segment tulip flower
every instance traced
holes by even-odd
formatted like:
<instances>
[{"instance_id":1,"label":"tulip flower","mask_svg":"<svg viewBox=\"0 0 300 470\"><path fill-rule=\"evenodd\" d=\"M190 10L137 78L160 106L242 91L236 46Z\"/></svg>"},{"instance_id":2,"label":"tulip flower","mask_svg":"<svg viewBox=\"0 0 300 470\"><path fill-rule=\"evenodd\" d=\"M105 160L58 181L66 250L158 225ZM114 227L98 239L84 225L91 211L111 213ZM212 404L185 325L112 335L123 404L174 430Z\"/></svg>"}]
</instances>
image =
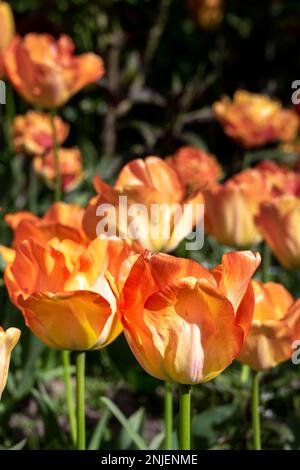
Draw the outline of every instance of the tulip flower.
<instances>
[{"instance_id":1,"label":"tulip flower","mask_svg":"<svg viewBox=\"0 0 300 470\"><path fill-rule=\"evenodd\" d=\"M42 155L54 147L53 136L53 132L51 118L49 114L30 110L24 115L19 115L15 117L13 124L13 137L14 149L16 153L20 153L24 155L31 156ZM54 121L58 143L61 144L65 141L69 133L69 125L62 120L59 116L55 116Z\"/></svg>"},{"instance_id":2,"label":"tulip flower","mask_svg":"<svg viewBox=\"0 0 300 470\"><path fill-rule=\"evenodd\" d=\"M18 342L21 334L20 330L16 328L9 328L5 331L0 326L0 400L6 384L8 375L11 353Z\"/></svg>"},{"instance_id":3,"label":"tulip flower","mask_svg":"<svg viewBox=\"0 0 300 470\"><path fill-rule=\"evenodd\" d=\"M29 212L23 211L5 215L4 219L14 233L12 248L0 246L0 253L3 259L6 263L14 261L15 255L15 248L23 241L30 238L34 238L42 242L46 242L54 238L61 240L68 239L76 243L84 249L88 242L88 240L82 229L82 221L84 209L77 205L60 202L52 205L41 218L36 216Z\"/></svg>"},{"instance_id":4,"label":"tulip flower","mask_svg":"<svg viewBox=\"0 0 300 470\"><path fill-rule=\"evenodd\" d=\"M31 238L24 241L17 246L15 260L5 268L5 281L11 300L22 311L26 324L37 337L51 348L82 351L101 348L109 344L118 336L122 329L117 313L115 298L104 275L107 269L117 279L122 263L130 253L130 249L126 242L120 240L94 239L85 250L79 250L74 241L53 239L46 244Z\"/></svg>"},{"instance_id":5,"label":"tulip flower","mask_svg":"<svg viewBox=\"0 0 300 470\"><path fill-rule=\"evenodd\" d=\"M238 357L238 359L241 363L249 365L254 371L261 371L269 369L289 359L292 354L292 339L293 331L289 324L292 320L289 312L289 308L293 302L293 298L290 294L281 284L271 282L265 283L256 281L252 281L255 297L255 304L252 325L249 333Z\"/></svg>"},{"instance_id":6,"label":"tulip flower","mask_svg":"<svg viewBox=\"0 0 300 470\"><path fill-rule=\"evenodd\" d=\"M224 14L223 9L224 0L188 0L187 4L189 8L194 14L197 21L202 29L208 30L212 30L219 26L223 19Z\"/></svg>"},{"instance_id":7,"label":"tulip flower","mask_svg":"<svg viewBox=\"0 0 300 470\"><path fill-rule=\"evenodd\" d=\"M83 178L84 174L82 166L82 159L80 150L77 148L60 148L58 152L61 180L61 187L64 192L69 192L75 189L79 185ZM33 159L33 167L37 174L41 176L46 183L50 188L55 189L56 185L56 171L55 154L53 150L50 150L45 156L38 156Z\"/></svg>"},{"instance_id":8,"label":"tulip flower","mask_svg":"<svg viewBox=\"0 0 300 470\"><path fill-rule=\"evenodd\" d=\"M148 373L159 379L184 384L198 384L211 380L228 367L241 350L252 321L254 302L253 292L250 280L260 263L260 255L247 251L224 254L220 265L209 271L192 260L182 259L159 253L151 255L147 252L139 256L134 263L119 295L119 308L126 338L137 360Z\"/></svg>"},{"instance_id":9,"label":"tulip flower","mask_svg":"<svg viewBox=\"0 0 300 470\"><path fill-rule=\"evenodd\" d=\"M116 233L111 234L130 240L134 240L144 248L154 251L172 251L192 230L196 225L202 221L203 213L197 209L204 202L200 191L196 192L189 196L185 195L184 187L175 171L159 157L148 157L144 160L138 159L127 164L121 171L114 187L109 186L99 177L94 177L94 185L99 196L91 200L84 216L83 226L88 236L92 239L103 232L99 229L99 225L105 226L104 219L98 215L98 210L108 205L115 208L115 217L110 217L109 222ZM120 201L120 196L126 201L125 208Z\"/></svg>"},{"instance_id":10,"label":"tulip flower","mask_svg":"<svg viewBox=\"0 0 300 470\"><path fill-rule=\"evenodd\" d=\"M223 127L226 134L244 147L249 148L264 145L268 143L276 141L289 142L295 138L299 127L299 119L295 110L284 109L278 101L267 96L247 92L242 90L236 91L232 101L228 97L224 97L213 105L213 109L216 117Z\"/></svg>"},{"instance_id":11,"label":"tulip flower","mask_svg":"<svg viewBox=\"0 0 300 470\"><path fill-rule=\"evenodd\" d=\"M259 211L255 219L258 228L261 234L275 255L283 266L289 269L294 269L300 267L300 238L298 229L300 221L300 199L295 195L287 193L279 196L269 201L265 202L260 205Z\"/></svg>"},{"instance_id":12,"label":"tulip flower","mask_svg":"<svg viewBox=\"0 0 300 470\"><path fill-rule=\"evenodd\" d=\"M5 53L4 60L7 74L9 79L19 94L30 104L49 109L55 109L62 106L74 95L84 87L100 79L104 73L104 66L101 58L93 53L86 53L78 56L74 56L74 45L70 37L63 35L57 40L49 34L43 34L29 33L23 38L15 36Z\"/></svg>"},{"instance_id":13,"label":"tulip flower","mask_svg":"<svg viewBox=\"0 0 300 470\"><path fill-rule=\"evenodd\" d=\"M189 146L183 146L176 151L175 154L167 158L166 161L176 172L179 176L182 182L186 188L187 192L191 192L204 189L212 183L221 178L222 172L221 168L218 163L215 156L195 147Z\"/></svg>"},{"instance_id":14,"label":"tulip flower","mask_svg":"<svg viewBox=\"0 0 300 470\"><path fill-rule=\"evenodd\" d=\"M293 352L292 346L299 314L293 303L293 298L290 294L281 284L270 282L264 283L256 281L252 281L255 300L253 321L250 331L237 358L242 363L251 367L253 371L252 388L252 404L253 448L257 450L261 450L260 416L259 411L259 372L270 369L283 362L291 358Z\"/></svg>"},{"instance_id":15,"label":"tulip flower","mask_svg":"<svg viewBox=\"0 0 300 470\"><path fill-rule=\"evenodd\" d=\"M1 30L0 39L0 78L3 78L5 75L5 71L3 61L3 57L4 53L10 44L15 34L15 26L13 14L11 7L7 2L0 1L0 32Z\"/></svg>"}]
</instances>

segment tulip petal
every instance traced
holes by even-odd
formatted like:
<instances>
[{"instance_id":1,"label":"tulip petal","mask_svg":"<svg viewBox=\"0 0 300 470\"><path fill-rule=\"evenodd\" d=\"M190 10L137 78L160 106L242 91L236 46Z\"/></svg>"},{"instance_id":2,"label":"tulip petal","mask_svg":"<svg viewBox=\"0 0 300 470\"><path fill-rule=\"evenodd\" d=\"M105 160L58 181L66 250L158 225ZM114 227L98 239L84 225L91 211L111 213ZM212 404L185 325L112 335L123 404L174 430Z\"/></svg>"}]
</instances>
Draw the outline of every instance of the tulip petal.
<instances>
[{"instance_id":1,"label":"tulip petal","mask_svg":"<svg viewBox=\"0 0 300 470\"><path fill-rule=\"evenodd\" d=\"M23 310L27 325L40 339L51 347L59 349L70 350L82 350L97 349L105 346L111 342L121 331L121 327L116 313L112 313L109 303L102 297L95 293L86 291L74 291L76 292L60 293L56 294L37 292L25 299L20 295L19 303Z\"/></svg>"},{"instance_id":2,"label":"tulip petal","mask_svg":"<svg viewBox=\"0 0 300 470\"><path fill-rule=\"evenodd\" d=\"M4 331L0 327L0 400L7 381L11 353L14 348L19 340L21 333L19 329L14 328L10 328Z\"/></svg>"}]
</instances>

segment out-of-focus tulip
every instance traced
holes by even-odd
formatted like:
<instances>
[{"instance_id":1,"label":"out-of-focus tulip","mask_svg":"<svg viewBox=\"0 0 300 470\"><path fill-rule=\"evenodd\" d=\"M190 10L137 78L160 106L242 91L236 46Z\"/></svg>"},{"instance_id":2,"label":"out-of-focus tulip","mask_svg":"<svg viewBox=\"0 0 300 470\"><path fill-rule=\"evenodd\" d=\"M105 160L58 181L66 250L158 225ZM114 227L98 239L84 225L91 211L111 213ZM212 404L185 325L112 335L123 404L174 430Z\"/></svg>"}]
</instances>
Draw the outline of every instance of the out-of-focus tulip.
<instances>
[{"instance_id":1,"label":"out-of-focus tulip","mask_svg":"<svg viewBox=\"0 0 300 470\"><path fill-rule=\"evenodd\" d=\"M58 153L60 168L62 190L65 192L69 192L75 189L79 185L83 178L84 174L82 166L82 161L80 149L73 147L75 148L60 148ZM45 156L38 156L33 159L33 166L36 173L40 175L46 183L51 189L55 189L56 180L55 159L54 150L50 150Z\"/></svg>"},{"instance_id":2,"label":"out-of-focus tulip","mask_svg":"<svg viewBox=\"0 0 300 470\"><path fill-rule=\"evenodd\" d=\"M274 254L282 264L287 268L292 269L300 267L300 236L299 232L300 216L300 199L292 194L284 194L269 201L262 203L255 219L258 228L261 234L271 248Z\"/></svg>"},{"instance_id":3,"label":"out-of-focus tulip","mask_svg":"<svg viewBox=\"0 0 300 470\"><path fill-rule=\"evenodd\" d=\"M203 198L201 192L197 191L187 197L183 185L175 171L164 161L160 158L151 156L144 160L138 159L127 164L121 171L114 187L109 186L99 177L95 177L94 184L99 196L92 199L86 211L83 222L83 226L88 236L92 239L99 235L99 227L101 220L98 210L105 205L109 205L115 208L116 216L111 222L116 233L112 234L122 237L135 240L144 248L154 251L171 251L192 231L193 227L203 220L203 211L199 210L199 205L203 203ZM120 196L126 199L126 207L120 204Z\"/></svg>"},{"instance_id":4,"label":"out-of-focus tulip","mask_svg":"<svg viewBox=\"0 0 300 470\"><path fill-rule=\"evenodd\" d=\"M3 61L3 55L6 50L10 44L15 34L15 26L13 14L12 10L9 4L5 2L0 1L0 60L0 78L3 78L5 75L5 71Z\"/></svg>"},{"instance_id":5,"label":"out-of-focus tulip","mask_svg":"<svg viewBox=\"0 0 300 470\"><path fill-rule=\"evenodd\" d=\"M214 378L230 365L239 353L252 322L254 299L251 278L260 263L260 256L249 251L228 253L223 256L222 264L209 271L192 260L182 259L159 253L152 256L147 252L140 255L131 270L119 295L118 304L126 338L137 360L148 373L159 379L185 384L195 384L205 382Z\"/></svg>"},{"instance_id":6,"label":"out-of-focus tulip","mask_svg":"<svg viewBox=\"0 0 300 470\"><path fill-rule=\"evenodd\" d=\"M0 400L6 384L8 375L11 353L18 342L21 334L20 330L16 328L9 328L5 331L0 326Z\"/></svg>"},{"instance_id":7,"label":"out-of-focus tulip","mask_svg":"<svg viewBox=\"0 0 300 470\"><path fill-rule=\"evenodd\" d=\"M217 161L215 156L195 147L189 146L183 146L176 151L175 154L167 158L166 161L176 172L185 186L188 192L194 192L192 191L202 190L213 182L221 178L222 172L221 168Z\"/></svg>"},{"instance_id":8,"label":"out-of-focus tulip","mask_svg":"<svg viewBox=\"0 0 300 470\"><path fill-rule=\"evenodd\" d=\"M244 364L248 365L253 369L257 371L265 370L274 367L278 364L287 360L291 357L292 353L293 331L291 324L296 314L291 314L289 308L293 302L293 298L285 288L280 284L271 282L263 284L262 282L252 281L255 295L255 305L252 325L249 333L237 359Z\"/></svg>"},{"instance_id":9,"label":"out-of-focus tulip","mask_svg":"<svg viewBox=\"0 0 300 470\"><path fill-rule=\"evenodd\" d=\"M213 105L213 110L217 118L223 127L226 134L246 148L250 148L263 145L271 142L278 141L288 142L293 140L297 133L299 126L299 118L294 110L284 109L278 101L267 96L247 92L242 90L236 91L232 101L229 97L224 97Z\"/></svg>"},{"instance_id":10,"label":"out-of-focus tulip","mask_svg":"<svg viewBox=\"0 0 300 470\"><path fill-rule=\"evenodd\" d=\"M4 59L7 75L19 94L29 103L47 108L57 108L63 105L74 95L83 88L101 78L104 73L104 66L101 58L93 53L86 53L78 56L74 55L74 45L70 37L63 35L57 40L49 34L43 34L29 33L23 38L15 36L5 54Z\"/></svg>"},{"instance_id":11,"label":"out-of-focus tulip","mask_svg":"<svg viewBox=\"0 0 300 470\"><path fill-rule=\"evenodd\" d=\"M197 21L202 29L209 30L215 29L222 22L224 14L223 13L223 0L188 0L187 2L188 6L195 16Z\"/></svg>"},{"instance_id":12,"label":"out-of-focus tulip","mask_svg":"<svg viewBox=\"0 0 300 470\"><path fill-rule=\"evenodd\" d=\"M0 246L0 253L5 263L13 262L15 255L15 249L21 242L30 238L34 238L42 242L46 242L54 238L61 240L68 239L84 247L87 246L88 240L82 228L82 221L84 213L84 209L77 205L73 204L68 204L61 202L57 202L51 206L41 218L36 216L29 212L23 211L5 215L4 219L14 233L12 248Z\"/></svg>"},{"instance_id":13,"label":"out-of-focus tulip","mask_svg":"<svg viewBox=\"0 0 300 470\"><path fill-rule=\"evenodd\" d=\"M54 147L53 136L53 131L51 122L51 118L49 114L33 111L32 110L23 115L16 116L13 123L13 140L15 152L30 156L34 156L43 154ZM54 119L58 144L62 144L65 141L69 133L69 125L60 118L57 115Z\"/></svg>"},{"instance_id":14,"label":"out-of-focus tulip","mask_svg":"<svg viewBox=\"0 0 300 470\"><path fill-rule=\"evenodd\" d=\"M17 307L21 309L27 325L37 337L50 347L65 350L86 350L102 348L114 340L122 330L117 312L115 298L105 276L107 268L113 277L117 278L122 263L130 253L130 247L122 240L95 239L77 258L74 263L74 247L76 243L70 240L59 241L54 239L45 244L31 238L18 245L14 262L8 265L5 270L5 282L11 299Z\"/></svg>"}]
</instances>

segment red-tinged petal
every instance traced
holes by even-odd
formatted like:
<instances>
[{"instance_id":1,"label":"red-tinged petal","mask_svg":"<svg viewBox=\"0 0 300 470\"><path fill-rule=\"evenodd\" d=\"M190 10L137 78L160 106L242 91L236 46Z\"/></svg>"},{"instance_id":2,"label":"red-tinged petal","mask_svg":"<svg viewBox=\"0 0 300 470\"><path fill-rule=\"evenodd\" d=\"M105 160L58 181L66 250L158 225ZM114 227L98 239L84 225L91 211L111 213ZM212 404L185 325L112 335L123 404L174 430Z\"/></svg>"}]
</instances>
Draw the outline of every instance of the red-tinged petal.
<instances>
[{"instance_id":1,"label":"red-tinged petal","mask_svg":"<svg viewBox=\"0 0 300 470\"><path fill-rule=\"evenodd\" d=\"M218 266L211 271L215 278L221 291L231 302L236 312L246 292L252 277L259 265L261 260L259 253L254 253L250 251L244 251L240 252L233 252L224 254L222 258L222 264Z\"/></svg>"}]
</instances>

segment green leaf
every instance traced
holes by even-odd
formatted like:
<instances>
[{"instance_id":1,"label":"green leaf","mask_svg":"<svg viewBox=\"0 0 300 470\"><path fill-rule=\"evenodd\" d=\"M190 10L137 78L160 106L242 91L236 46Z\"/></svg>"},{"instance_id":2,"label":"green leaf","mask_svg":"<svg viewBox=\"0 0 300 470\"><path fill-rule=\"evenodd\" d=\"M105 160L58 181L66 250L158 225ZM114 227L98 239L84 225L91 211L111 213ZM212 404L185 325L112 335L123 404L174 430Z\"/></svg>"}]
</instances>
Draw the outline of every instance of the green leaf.
<instances>
[{"instance_id":1,"label":"green leaf","mask_svg":"<svg viewBox=\"0 0 300 470\"><path fill-rule=\"evenodd\" d=\"M140 429L145 415L145 412L144 408L140 408L129 417L128 420L134 432L138 433ZM120 448L125 450L129 448L132 443L132 439L131 437L127 432L125 428L123 428L120 435Z\"/></svg>"},{"instance_id":2,"label":"green leaf","mask_svg":"<svg viewBox=\"0 0 300 470\"><path fill-rule=\"evenodd\" d=\"M133 428L130 422L121 411L109 398L105 397L104 396L101 400L101 401L109 410L115 417L120 423L127 432L136 446L139 450L145 450L148 448L147 447L144 441L139 435Z\"/></svg>"},{"instance_id":3,"label":"green leaf","mask_svg":"<svg viewBox=\"0 0 300 470\"><path fill-rule=\"evenodd\" d=\"M90 442L88 446L88 450L97 450L101 447L101 443L106 430L106 426L110 415L109 409L105 408L99 420L91 438Z\"/></svg>"}]
</instances>

